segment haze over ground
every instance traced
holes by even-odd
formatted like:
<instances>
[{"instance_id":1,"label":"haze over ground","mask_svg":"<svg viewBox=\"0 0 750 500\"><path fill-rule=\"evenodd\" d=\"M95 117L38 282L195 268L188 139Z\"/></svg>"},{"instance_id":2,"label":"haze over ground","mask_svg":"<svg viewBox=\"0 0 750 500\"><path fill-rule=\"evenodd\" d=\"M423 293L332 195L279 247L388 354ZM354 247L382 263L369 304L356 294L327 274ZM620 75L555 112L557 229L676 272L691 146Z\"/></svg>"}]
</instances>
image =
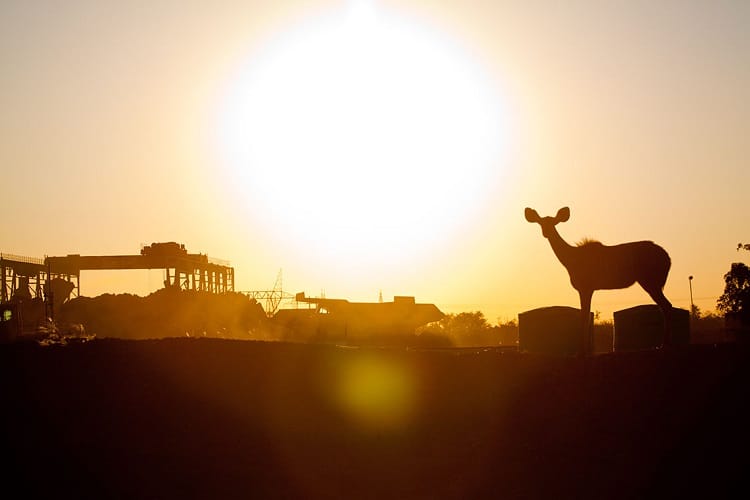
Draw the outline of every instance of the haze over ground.
<instances>
[{"instance_id":1,"label":"haze over ground","mask_svg":"<svg viewBox=\"0 0 750 500\"><path fill-rule=\"evenodd\" d=\"M138 253L141 242L178 241L192 251L230 260L236 271L236 290L269 289L282 268L285 291L369 301L409 294L449 312L481 310L492 321L545 305L578 305L577 295L541 233L522 218L527 205L548 216L569 205L572 218L557 228L570 244L588 236L610 244L651 238L669 251L673 264L664 292L676 307L690 308L688 276L692 275L694 303L704 310L713 310L731 262L748 258L734 249L748 238L747 200L750 115L750 5L744 2L470 2L445 1L337 2L214 2L210 4L161 1L127 5L79 0L66 3L5 1L0 7L0 107L0 159L6 215L0 239L0 251L30 256ZM161 286L161 272L83 274L84 295L115 291L147 293ZM594 294L592 309L607 317L615 310L650 301L640 287Z\"/></svg>"}]
</instances>

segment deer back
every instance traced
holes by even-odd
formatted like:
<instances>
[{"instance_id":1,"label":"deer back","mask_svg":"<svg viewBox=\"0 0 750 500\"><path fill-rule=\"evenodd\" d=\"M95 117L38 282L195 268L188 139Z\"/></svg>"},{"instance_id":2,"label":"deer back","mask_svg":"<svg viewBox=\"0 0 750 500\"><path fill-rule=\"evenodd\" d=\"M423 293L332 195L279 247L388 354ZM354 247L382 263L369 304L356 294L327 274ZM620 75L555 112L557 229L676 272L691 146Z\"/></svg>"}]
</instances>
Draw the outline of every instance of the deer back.
<instances>
[{"instance_id":1,"label":"deer back","mask_svg":"<svg viewBox=\"0 0 750 500\"><path fill-rule=\"evenodd\" d=\"M636 282L665 280L669 267L669 258L666 252L662 248L650 241L637 241L610 246L597 242L587 242L575 248L570 257L567 267L573 286L579 290L616 289L627 288Z\"/></svg>"}]
</instances>

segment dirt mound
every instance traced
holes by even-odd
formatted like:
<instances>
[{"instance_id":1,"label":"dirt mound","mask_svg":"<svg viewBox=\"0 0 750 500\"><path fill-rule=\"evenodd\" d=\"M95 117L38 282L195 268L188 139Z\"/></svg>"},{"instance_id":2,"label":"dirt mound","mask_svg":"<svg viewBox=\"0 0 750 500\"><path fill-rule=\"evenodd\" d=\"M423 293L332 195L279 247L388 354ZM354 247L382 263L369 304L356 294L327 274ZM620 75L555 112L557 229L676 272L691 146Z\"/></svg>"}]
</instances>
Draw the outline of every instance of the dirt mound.
<instances>
[{"instance_id":1,"label":"dirt mound","mask_svg":"<svg viewBox=\"0 0 750 500\"><path fill-rule=\"evenodd\" d=\"M102 337L129 339L138 339L195 336L248 339L253 332L263 328L267 319L259 302L240 293L232 292L217 294L189 290L161 289L145 297L128 294L105 294L93 298L79 297L66 302L61 308L56 320L62 324L70 323L83 325L87 333Z\"/></svg>"}]
</instances>

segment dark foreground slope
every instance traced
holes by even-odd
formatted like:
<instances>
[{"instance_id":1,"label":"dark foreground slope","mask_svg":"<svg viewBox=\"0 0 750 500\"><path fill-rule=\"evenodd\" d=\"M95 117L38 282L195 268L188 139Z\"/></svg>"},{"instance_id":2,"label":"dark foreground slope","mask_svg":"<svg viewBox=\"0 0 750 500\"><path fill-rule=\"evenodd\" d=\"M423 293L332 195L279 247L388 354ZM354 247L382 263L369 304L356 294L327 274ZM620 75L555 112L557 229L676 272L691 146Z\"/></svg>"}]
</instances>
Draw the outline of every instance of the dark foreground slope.
<instances>
[{"instance_id":1,"label":"dark foreground slope","mask_svg":"<svg viewBox=\"0 0 750 500\"><path fill-rule=\"evenodd\" d=\"M0 423L4 462L2 489L26 491L18 497L177 498L623 498L730 497L747 497L748 412L746 406L750 376L750 348L741 345L691 346L682 351L609 354L585 360L502 352L361 350L319 346L204 339L167 339L148 341L97 340L77 345L41 347L35 344L0 345L0 376L3 402Z\"/></svg>"}]
</instances>

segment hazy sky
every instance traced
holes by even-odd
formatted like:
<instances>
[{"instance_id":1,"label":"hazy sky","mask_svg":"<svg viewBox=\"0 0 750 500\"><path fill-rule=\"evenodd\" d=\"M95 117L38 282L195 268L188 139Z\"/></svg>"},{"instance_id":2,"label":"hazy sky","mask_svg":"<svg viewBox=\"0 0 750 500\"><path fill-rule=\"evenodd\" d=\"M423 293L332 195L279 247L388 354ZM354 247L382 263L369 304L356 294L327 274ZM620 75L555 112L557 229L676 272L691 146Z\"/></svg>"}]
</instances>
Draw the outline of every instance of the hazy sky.
<instances>
[{"instance_id":1,"label":"hazy sky","mask_svg":"<svg viewBox=\"0 0 750 500\"><path fill-rule=\"evenodd\" d=\"M750 258L736 251L737 242L750 242L747 195L750 184L750 2L708 1L542 1L234 2L147 1L5 1L0 4L0 156L4 213L0 244L1 252L33 256L79 254L98 255L139 253L141 244L176 240L192 251L232 261L238 290L270 289L282 268L285 291L369 301L407 294L451 312L481 310L493 322L539 306L578 305L577 295L538 227L524 221L523 208L529 206L548 216L569 205L572 218L557 228L570 244L589 236L606 244L653 239L671 253L672 267L665 291L676 307L690 307L688 275L693 275L693 301L703 309L713 310L730 263ZM83 273L82 294L127 291L145 294L162 284L160 272ZM650 301L644 292L636 288L595 293L592 308L607 317L615 310Z\"/></svg>"}]
</instances>

